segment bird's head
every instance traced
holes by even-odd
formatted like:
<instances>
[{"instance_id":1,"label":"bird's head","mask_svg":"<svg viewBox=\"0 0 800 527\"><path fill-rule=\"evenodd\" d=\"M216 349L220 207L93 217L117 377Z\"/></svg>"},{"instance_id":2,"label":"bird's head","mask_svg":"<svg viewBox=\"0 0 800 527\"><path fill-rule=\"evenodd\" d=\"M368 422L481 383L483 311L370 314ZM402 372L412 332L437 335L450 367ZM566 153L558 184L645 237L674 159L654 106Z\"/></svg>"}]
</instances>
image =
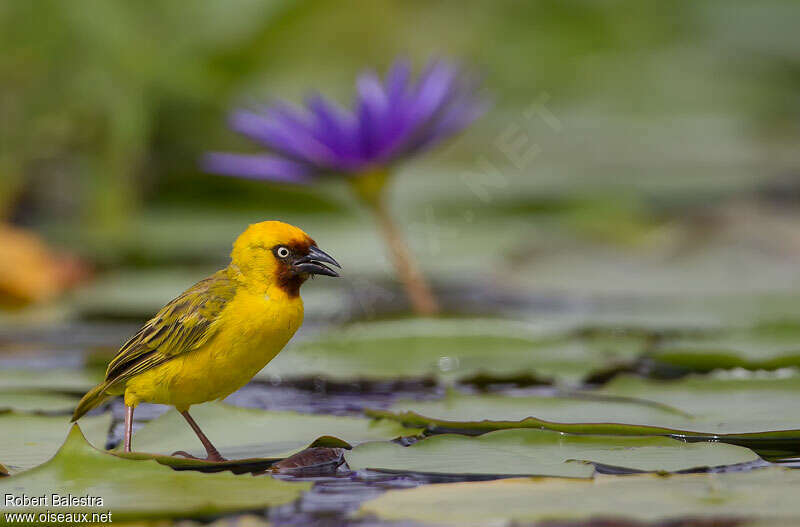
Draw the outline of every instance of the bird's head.
<instances>
[{"instance_id":1,"label":"bird's head","mask_svg":"<svg viewBox=\"0 0 800 527\"><path fill-rule=\"evenodd\" d=\"M291 297L297 296L301 285L312 275L340 276L329 265L341 267L335 259L317 247L316 242L300 229L289 224L277 221L265 221L251 225L235 240L231 254L232 266L245 282L251 285L257 285L266 289L277 287Z\"/></svg>"}]
</instances>

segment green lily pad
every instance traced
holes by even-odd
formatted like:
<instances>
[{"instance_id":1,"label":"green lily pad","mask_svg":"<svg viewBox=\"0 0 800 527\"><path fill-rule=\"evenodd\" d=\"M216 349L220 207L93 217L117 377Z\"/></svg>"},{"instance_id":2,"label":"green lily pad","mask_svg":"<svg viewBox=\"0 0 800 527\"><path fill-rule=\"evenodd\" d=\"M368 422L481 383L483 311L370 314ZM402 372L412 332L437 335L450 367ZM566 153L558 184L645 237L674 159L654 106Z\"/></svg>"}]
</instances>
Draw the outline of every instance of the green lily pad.
<instances>
[{"instance_id":1,"label":"green lily pad","mask_svg":"<svg viewBox=\"0 0 800 527\"><path fill-rule=\"evenodd\" d=\"M585 336L545 334L533 325L494 319L415 319L356 324L346 329L334 331L293 345L269 364L258 376L266 379L316 376L343 381L358 379L376 380L433 377L447 383L481 374L498 378L517 377L524 373L570 381L579 380L591 371L634 359L643 351L643 341L640 337L608 334Z\"/></svg>"},{"instance_id":2,"label":"green lily pad","mask_svg":"<svg viewBox=\"0 0 800 527\"><path fill-rule=\"evenodd\" d=\"M189 458L181 456L175 456L160 454L154 454L142 452L130 452L112 451L111 453L119 457L132 460L153 460L161 464L177 470L196 470L202 472L215 472L230 471L235 474L252 473L262 473L284 458L265 458L257 457L241 459L230 459L223 461L211 461L201 458Z\"/></svg>"},{"instance_id":3,"label":"green lily pad","mask_svg":"<svg viewBox=\"0 0 800 527\"><path fill-rule=\"evenodd\" d=\"M692 429L705 431L710 434L754 434L767 437L778 434L763 433L769 431L791 430L800 428L800 409L796 403L800 394L800 375L783 378L761 378L754 376L739 378L728 376L691 376L672 381L653 381L631 376L620 376L601 389L597 394L615 397L630 397L679 408L692 416ZM766 444L758 448L761 454L770 455ZM797 435L796 431L783 433L789 438Z\"/></svg>"},{"instance_id":4,"label":"green lily pad","mask_svg":"<svg viewBox=\"0 0 800 527\"><path fill-rule=\"evenodd\" d=\"M321 436L330 435L352 444L373 440L382 440L419 433L417 429L409 429L387 420L375 422L359 417L302 414L293 412L276 412L230 406L223 403L208 403L191 408L192 416L224 457L231 459L264 458L283 458L303 450ZM168 455L178 450L182 450L199 457L205 457L205 451L196 436L179 413L173 410L163 414L133 434L133 449L137 452Z\"/></svg>"},{"instance_id":5,"label":"green lily pad","mask_svg":"<svg viewBox=\"0 0 800 527\"><path fill-rule=\"evenodd\" d=\"M0 462L8 468L9 473L14 474L30 469L50 459L62 444L70 428L69 416L50 416L7 413L0 415ZM95 445L102 447L105 443L112 419L109 414L81 418L80 424L84 434Z\"/></svg>"},{"instance_id":6,"label":"green lily pad","mask_svg":"<svg viewBox=\"0 0 800 527\"><path fill-rule=\"evenodd\" d=\"M534 478L432 485L402 490L391 490L363 504L360 510L361 515L374 515L385 521L406 520L441 525L454 525L464 527L534 522L598 519L616 520L620 523L635 521L661 521L683 518L739 518L782 521L781 525L789 525L800 520L800 504L795 496L800 480L800 471L774 467L747 472L713 473L669 476L641 475L623 477L599 476L593 480L572 479Z\"/></svg>"},{"instance_id":7,"label":"green lily pad","mask_svg":"<svg viewBox=\"0 0 800 527\"><path fill-rule=\"evenodd\" d=\"M430 401L398 401L387 411L367 409L368 416L390 418L415 426L427 427L431 431L463 430L479 433L511 428L550 428L555 430L562 424L565 432L603 434L602 427L607 429L606 433L614 435L620 431L618 425L606 423L635 423L680 422L684 415L680 410L635 400L614 398L614 399L578 395L553 397L547 396L528 396L514 397L495 394L470 395L451 391L444 398ZM626 435L640 435L631 430Z\"/></svg>"},{"instance_id":8,"label":"green lily pad","mask_svg":"<svg viewBox=\"0 0 800 527\"><path fill-rule=\"evenodd\" d=\"M323 436L318 438L305 448L288 457L255 457L230 459L220 462L207 460L203 458L187 458L183 456L177 456L161 454L155 454L137 451L129 452L114 451L113 454L124 458L137 460L152 459L163 465L169 466L178 470L196 470L204 472L218 472L228 470L236 474L250 472L257 473L280 466L282 462L292 464L297 470L298 460L293 458L317 451L333 451L340 452L344 449L353 449L349 443L333 436ZM307 455L304 460L309 461ZM341 453L336 455L341 458Z\"/></svg>"},{"instance_id":9,"label":"green lily pad","mask_svg":"<svg viewBox=\"0 0 800 527\"><path fill-rule=\"evenodd\" d=\"M104 499L102 506L57 509L57 512L82 512L99 513L111 511L115 522L142 518L194 517L248 510L284 504L292 501L311 486L307 483L286 483L267 477L236 476L231 474L202 474L191 472L178 472L148 460L138 461L123 459L95 449L86 441L78 427L74 426L64 444L52 460L23 474L0 480L0 492L31 496L49 495L54 492L60 495L91 496ZM49 506L5 507L4 513L17 511L39 513L54 508Z\"/></svg>"},{"instance_id":10,"label":"green lily pad","mask_svg":"<svg viewBox=\"0 0 800 527\"><path fill-rule=\"evenodd\" d=\"M678 471L701 467L717 466L757 461L759 457L748 449L719 443L702 443L690 444L664 437L626 437L565 435L559 432L526 429L496 431L477 437L447 434L430 437L406 447L390 442L369 442L358 446L344 456L352 470L369 468L392 471L461 474L523 475L575 477L592 477L595 469L588 462L627 468L634 471Z\"/></svg>"},{"instance_id":11,"label":"green lily pad","mask_svg":"<svg viewBox=\"0 0 800 527\"><path fill-rule=\"evenodd\" d=\"M0 373L0 390L5 392L22 390L31 391L43 391L73 393L81 396L103 379L81 370L65 369L2 369Z\"/></svg>"},{"instance_id":12,"label":"green lily pad","mask_svg":"<svg viewBox=\"0 0 800 527\"><path fill-rule=\"evenodd\" d=\"M743 368L753 370L773 370L786 367L800 367L800 328L795 324L784 323L762 326L748 330L732 330L722 334L715 333L704 338L680 339L665 342L650 356L658 362L699 372L706 372L716 369Z\"/></svg>"},{"instance_id":13,"label":"green lily pad","mask_svg":"<svg viewBox=\"0 0 800 527\"><path fill-rule=\"evenodd\" d=\"M459 431L477 433L513 428L543 428L568 433L610 435L668 435L697 439L713 439L749 447L765 455L785 455L800 450L800 419L795 418L796 410L781 413L794 392L753 391L744 396L732 387L726 394L720 394L709 407L716 405L714 413L699 413L700 403L685 408L678 404L691 397L647 401L650 392L643 390L634 392L641 398L624 397L621 390L614 392L553 397L541 396L511 397L499 395L468 395L451 393L443 399L434 401L400 401L387 410L367 410L368 415L381 418L392 418L408 426L421 426L433 431ZM758 401L753 408L769 408L772 400L773 410L760 415L739 407L757 396ZM692 395L701 398L703 393L697 392Z\"/></svg>"},{"instance_id":14,"label":"green lily pad","mask_svg":"<svg viewBox=\"0 0 800 527\"><path fill-rule=\"evenodd\" d=\"M36 392L10 392L0 391L0 412L10 411L29 412L39 412L54 413L71 412L77 404L79 399L73 396L58 393Z\"/></svg>"}]
</instances>

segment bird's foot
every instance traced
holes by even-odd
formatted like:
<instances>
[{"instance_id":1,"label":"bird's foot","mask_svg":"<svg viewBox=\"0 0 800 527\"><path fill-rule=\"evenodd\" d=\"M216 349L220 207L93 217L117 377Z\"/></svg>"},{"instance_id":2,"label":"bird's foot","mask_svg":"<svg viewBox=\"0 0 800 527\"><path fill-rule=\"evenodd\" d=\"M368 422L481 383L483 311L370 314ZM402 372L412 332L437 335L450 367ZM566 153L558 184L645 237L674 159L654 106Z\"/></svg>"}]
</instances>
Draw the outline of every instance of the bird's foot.
<instances>
[{"instance_id":1,"label":"bird's foot","mask_svg":"<svg viewBox=\"0 0 800 527\"><path fill-rule=\"evenodd\" d=\"M202 458L194 456L184 451L177 451L170 454L173 456L179 456L184 457L190 459L201 460L213 462L224 462L228 460L220 455L219 452L209 452L207 458Z\"/></svg>"}]
</instances>

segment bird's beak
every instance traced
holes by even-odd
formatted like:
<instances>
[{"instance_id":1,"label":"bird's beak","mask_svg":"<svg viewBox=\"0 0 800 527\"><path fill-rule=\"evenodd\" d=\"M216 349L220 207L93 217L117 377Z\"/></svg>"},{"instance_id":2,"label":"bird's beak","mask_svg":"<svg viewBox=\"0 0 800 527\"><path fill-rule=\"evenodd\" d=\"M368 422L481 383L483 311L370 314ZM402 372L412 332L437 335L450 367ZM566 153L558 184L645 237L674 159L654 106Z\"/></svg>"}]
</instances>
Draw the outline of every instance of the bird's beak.
<instances>
[{"instance_id":1,"label":"bird's beak","mask_svg":"<svg viewBox=\"0 0 800 527\"><path fill-rule=\"evenodd\" d=\"M308 254L299 258L294 262L293 266L296 271L300 273L304 273L312 275L325 275L335 277L339 277L338 273L324 264L328 263L338 268L342 268L334 258L315 246L312 246L309 250Z\"/></svg>"}]
</instances>

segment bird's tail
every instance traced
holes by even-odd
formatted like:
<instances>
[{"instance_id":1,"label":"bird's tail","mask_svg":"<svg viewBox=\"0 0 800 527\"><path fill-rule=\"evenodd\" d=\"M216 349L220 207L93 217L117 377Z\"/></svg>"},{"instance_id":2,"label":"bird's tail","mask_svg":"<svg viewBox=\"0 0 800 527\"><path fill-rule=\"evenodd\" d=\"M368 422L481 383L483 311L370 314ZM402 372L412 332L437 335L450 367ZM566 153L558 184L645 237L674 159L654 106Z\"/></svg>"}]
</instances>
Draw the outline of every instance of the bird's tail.
<instances>
[{"instance_id":1,"label":"bird's tail","mask_svg":"<svg viewBox=\"0 0 800 527\"><path fill-rule=\"evenodd\" d=\"M71 420L72 422L76 421L86 413L101 404L110 394L106 392L109 387L108 382L103 382L92 389L82 397L75 410Z\"/></svg>"}]
</instances>

